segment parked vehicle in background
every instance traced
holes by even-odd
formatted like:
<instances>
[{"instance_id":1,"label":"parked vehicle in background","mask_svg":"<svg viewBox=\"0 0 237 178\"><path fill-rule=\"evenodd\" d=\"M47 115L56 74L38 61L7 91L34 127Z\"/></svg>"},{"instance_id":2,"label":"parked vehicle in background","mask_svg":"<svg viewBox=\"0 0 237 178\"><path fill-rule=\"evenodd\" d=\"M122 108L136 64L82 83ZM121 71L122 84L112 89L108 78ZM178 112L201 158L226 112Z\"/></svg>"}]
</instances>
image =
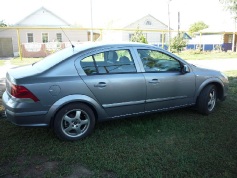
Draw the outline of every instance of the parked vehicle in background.
<instances>
[{"instance_id":1,"label":"parked vehicle in background","mask_svg":"<svg viewBox=\"0 0 237 178\"><path fill-rule=\"evenodd\" d=\"M96 122L162 111L172 110L177 108L195 106L200 113L207 115L213 112L215 108L217 99L222 101L227 97L228 83L228 79L225 75L218 71L199 68L164 50L155 46L138 43L118 43L114 44L106 43L90 43L74 47L67 48L53 54L34 64L26 66L10 69L6 75L6 90L3 95L3 104L5 108L7 118L15 124L22 126L43 126L52 127L59 138L66 140L76 140L81 139L89 135L93 130Z\"/></svg>"}]
</instances>

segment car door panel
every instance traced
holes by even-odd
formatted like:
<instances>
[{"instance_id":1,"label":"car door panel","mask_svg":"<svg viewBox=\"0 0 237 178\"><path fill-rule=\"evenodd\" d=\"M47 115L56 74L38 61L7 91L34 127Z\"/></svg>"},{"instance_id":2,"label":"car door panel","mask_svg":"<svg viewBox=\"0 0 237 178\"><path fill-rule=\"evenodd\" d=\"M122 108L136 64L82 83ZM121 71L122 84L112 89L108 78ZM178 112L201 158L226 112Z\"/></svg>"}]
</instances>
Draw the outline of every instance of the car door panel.
<instances>
[{"instance_id":1,"label":"car door panel","mask_svg":"<svg viewBox=\"0 0 237 178\"><path fill-rule=\"evenodd\" d=\"M145 110L150 111L169 108L173 107L177 107L190 104L193 103L193 97L195 93L195 83L194 74L190 73L183 75L180 73L144 73L145 78L147 86L147 91L146 106Z\"/></svg>"},{"instance_id":2,"label":"car door panel","mask_svg":"<svg viewBox=\"0 0 237 178\"><path fill-rule=\"evenodd\" d=\"M139 58L141 62L143 69L147 87L147 93L145 111L147 112L167 109L179 107L191 104L193 104L193 100L195 92L195 76L192 72L186 73L182 73L181 70L183 66L183 63L177 59L171 56L164 51L155 50L149 49L137 49Z\"/></svg>"},{"instance_id":3,"label":"car door panel","mask_svg":"<svg viewBox=\"0 0 237 178\"><path fill-rule=\"evenodd\" d=\"M116 74L106 75L106 77L102 75L82 76L82 78L94 95L98 101L106 111L110 117L116 117L134 114L135 113L144 112L144 107L146 91L146 86L143 74L135 73L133 74Z\"/></svg>"}]
</instances>

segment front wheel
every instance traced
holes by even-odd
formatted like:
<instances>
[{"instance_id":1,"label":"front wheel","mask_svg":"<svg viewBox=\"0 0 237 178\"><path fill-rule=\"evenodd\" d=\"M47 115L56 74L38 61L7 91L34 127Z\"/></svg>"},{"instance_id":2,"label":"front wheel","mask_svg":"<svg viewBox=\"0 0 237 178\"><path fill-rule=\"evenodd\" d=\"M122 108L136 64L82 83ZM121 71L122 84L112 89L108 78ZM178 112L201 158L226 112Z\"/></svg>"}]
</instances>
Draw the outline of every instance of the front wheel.
<instances>
[{"instance_id":1,"label":"front wheel","mask_svg":"<svg viewBox=\"0 0 237 178\"><path fill-rule=\"evenodd\" d=\"M201 92L199 96L197 101L197 105L198 111L202 114L207 115L213 112L214 109L216 104L217 98L217 94L216 87L213 85L209 85L205 87Z\"/></svg>"},{"instance_id":2,"label":"front wheel","mask_svg":"<svg viewBox=\"0 0 237 178\"><path fill-rule=\"evenodd\" d=\"M95 117L93 112L91 108L86 105L82 103L74 103L65 106L59 110L55 117L54 126L54 131L56 134L60 139L72 141L77 140L84 138L90 134L93 130L95 125Z\"/></svg>"}]
</instances>

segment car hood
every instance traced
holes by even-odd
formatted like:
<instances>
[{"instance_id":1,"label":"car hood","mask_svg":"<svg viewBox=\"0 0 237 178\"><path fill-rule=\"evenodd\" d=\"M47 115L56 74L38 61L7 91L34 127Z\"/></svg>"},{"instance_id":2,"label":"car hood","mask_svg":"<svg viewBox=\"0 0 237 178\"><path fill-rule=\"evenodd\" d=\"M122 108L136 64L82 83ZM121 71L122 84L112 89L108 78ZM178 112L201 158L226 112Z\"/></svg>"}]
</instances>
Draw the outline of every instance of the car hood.
<instances>
[{"instance_id":1,"label":"car hood","mask_svg":"<svg viewBox=\"0 0 237 178\"><path fill-rule=\"evenodd\" d=\"M212 74L216 73L214 74L218 73L219 75L220 71L212 69L200 67L196 66L192 64L190 64L190 65L194 72L209 72L210 74L214 73Z\"/></svg>"},{"instance_id":2,"label":"car hood","mask_svg":"<svg viewBox=\"0 0 237 178\"><path fill-rule=\"evenodd\" d=\"M218 78L223 81L223 82L228 83L228 77L220 71L211 69L204 68L198 67L194 65L192 65L193 72L194 72L197 77L203 77L207 79L208 78Z\"/></svg>"}]
</instances>

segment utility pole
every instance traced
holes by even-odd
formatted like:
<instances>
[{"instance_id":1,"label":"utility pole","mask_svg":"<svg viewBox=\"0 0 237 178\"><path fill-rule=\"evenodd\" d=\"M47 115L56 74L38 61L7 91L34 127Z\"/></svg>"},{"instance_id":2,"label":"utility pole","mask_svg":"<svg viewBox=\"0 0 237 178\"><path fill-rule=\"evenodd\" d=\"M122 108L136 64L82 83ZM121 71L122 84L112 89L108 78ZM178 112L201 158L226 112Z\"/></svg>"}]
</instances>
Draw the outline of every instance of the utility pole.
<instances>
[{"instance_id":1,"label":"utility pole","mask_svg":"<svg viewBox=\"0 0 237 178\"><path fill-rule=\"evenodd\" d=\"M90 37L90 41L93 42L93 19L92 6L92 0L90 0L91 16L91 26Z\"/></svg>"},{"instance_id":2,"label":"utility pole","mask_svg":"<svg viewBox=\"0 0 237 178\"><path fill-rule=\"evenodd\" d=\"M237 17L235 17L234 20L234 30L232 40L232 52L236 51L235 50L236 43L235 42L236 31L236 27Z\"/></svg>"},{"instance_id":3,"label":"utility pole","mask_svg":"<svg viewBox=\"0 0 237 178\"><path fill-rule=\"evenodd\" d=\"M168 51L170 51L170 46L171 41L170 37L171 39L170 25L170 6L169 8L171 0L168 0L167 4L168 2L168 43L169 47L168 45Z\"/></svg>"},{"instance_id":4,"label":"utility pole","mask_svg":"<svg viewBox=\"0 0 237 178\"><path fill-rule=\"evenodd\" d=\"M180 38L180 12L178 12L178 35Z\"/></svg>"}]
</instances>

